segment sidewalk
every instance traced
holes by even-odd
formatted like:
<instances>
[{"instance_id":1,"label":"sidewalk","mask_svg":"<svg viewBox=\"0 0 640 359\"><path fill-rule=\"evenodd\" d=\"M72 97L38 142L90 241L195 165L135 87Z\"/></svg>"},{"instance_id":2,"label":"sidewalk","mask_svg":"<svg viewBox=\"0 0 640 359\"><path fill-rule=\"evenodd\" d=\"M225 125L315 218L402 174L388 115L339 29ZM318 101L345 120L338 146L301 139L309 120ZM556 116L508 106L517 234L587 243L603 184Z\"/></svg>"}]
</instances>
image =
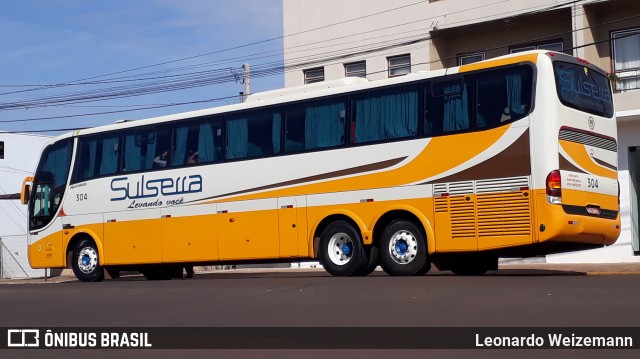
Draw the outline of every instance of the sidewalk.
<instances>
[{"instance_id":1,"label":"sidewalk","mask_svg":"<svg viewBox=\"0 0 640 359\"><path fill-rule=\"evenodd\" d=\"M560 275L590 275L594 276L609 275L640 275L640 262L633 263L586 264L566 264L544 263L510 264L500 264L498 272L490 272L486 275L507 275L536 276L545 275L549 276ZM202 275L217 273L263 273L276 272L281 273L286 271L293 272L325 272L322 268L246 268L244 269L236 269L196 271L197 274ZM76 282L77 280L70 271L64 271L62 276L47 278L7 279L0 279L0 285L7 284L49 284L69 282ZM447 271L441 271L434 270L427 275L454 275ZM376 271L380 275L384 275L379 267Z\"/></svg>"}]
</instances>

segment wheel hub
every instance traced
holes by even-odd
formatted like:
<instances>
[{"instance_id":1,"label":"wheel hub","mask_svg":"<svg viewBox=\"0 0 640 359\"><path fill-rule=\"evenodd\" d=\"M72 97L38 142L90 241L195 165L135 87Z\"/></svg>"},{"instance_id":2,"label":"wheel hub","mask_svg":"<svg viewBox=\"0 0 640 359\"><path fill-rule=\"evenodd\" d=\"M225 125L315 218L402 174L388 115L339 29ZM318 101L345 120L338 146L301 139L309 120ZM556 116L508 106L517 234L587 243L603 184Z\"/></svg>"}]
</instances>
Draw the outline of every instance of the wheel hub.
<instances>
[{"instance_id":1,"label":"wheel hub","mask_svg":"<svg viewBox=\"0 0 640 359\"><path fill-rule=\"evenodd\" d=\"M93 248L89 247L84 247L80 252L78 256L78 268L84 273L88 274L95 270L98 264L98 257L97 253Z\"/></svg>"},{"instance_id":2,"label":"wheel hub","mask_svg":"<svg viewBox=\"0 0 640 359\"><path fill-rule=\"evenodd\" d=\"M395 233L389 243L389 250L390 256L397 264L407 264L414 260L417 254L418 248L418 244L416 238L412 233L404 230Z\"/></svg>"},{"instance_id":3,"label":"wheel hub","mask_svg":"<svg viewBox=\"0 0 640 359\"><path fill-rule=\"evenodd\" d=\"M348 263L351 259L353 255L354 244L352 238L348 234L344 233L336 233L330 238L328 246L328 252L329 258L331 262L337 265L344 265Z\"/></svg>"}]
</instances>

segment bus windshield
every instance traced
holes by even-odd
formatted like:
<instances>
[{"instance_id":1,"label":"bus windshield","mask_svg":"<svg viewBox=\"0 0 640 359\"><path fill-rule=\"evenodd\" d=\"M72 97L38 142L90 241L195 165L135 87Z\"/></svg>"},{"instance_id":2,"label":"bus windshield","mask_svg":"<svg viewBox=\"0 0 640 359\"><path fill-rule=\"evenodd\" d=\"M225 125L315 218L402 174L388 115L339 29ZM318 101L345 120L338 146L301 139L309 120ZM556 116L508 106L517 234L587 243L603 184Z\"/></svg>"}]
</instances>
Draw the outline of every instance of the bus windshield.
<instances>
[{"instance_id":1,"label":"bus windshield","mask_svg":"<svg viewBox=\"0 0 640 359\"><path fill-rule=\"evenodd\" d=\"M561 62L554 62L554 70L558 95L562 103L566 106L595 115L602 116L609 118L613 117L613 102L609 82L606 76L586 66L571 63Z\"/></svg>"},{"instance_id":2,"label":"bus windshield","mask_svg":"<svg viewBox=\"0 0 640 359\"><path fill-rule=\"evenodd\" d=\"M47 147L44 151L34 177L32 194L29 205L29 211L30 217L29 224L30 230L36 230L44 227L49 223L56 213L63 197L68 177L72 153L72 140L68 139L54 144Z\"/></svg>"}]
</instances>

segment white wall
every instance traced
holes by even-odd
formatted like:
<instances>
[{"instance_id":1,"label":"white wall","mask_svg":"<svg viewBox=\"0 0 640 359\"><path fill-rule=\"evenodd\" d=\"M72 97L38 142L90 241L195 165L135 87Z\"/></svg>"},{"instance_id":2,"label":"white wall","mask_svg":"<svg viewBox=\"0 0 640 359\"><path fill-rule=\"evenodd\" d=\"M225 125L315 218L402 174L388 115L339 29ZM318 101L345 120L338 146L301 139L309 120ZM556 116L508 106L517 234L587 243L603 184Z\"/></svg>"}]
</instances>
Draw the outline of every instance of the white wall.
<instances>
[{"instance_id":1,"label":"white wall","mask_svg":"<svg viewBox=\"0 0 640 359\"><path fill-rule=\"evenodd\" d=\"M27 215L26 206L21 205L19 200L0 200L0 240L2 244L2 276L15 278L44 276L44 270L34 270L29 267L27 255ZM0 159L0 194L6 194L19 193L24 178L33 174L41 151L44 145L50 138L46 136L19 134L12 134L0 132L0 141L4 141L5 153L4 159Z\"/></svg>"},{"instance_id":2,"label":"white wall","mask_svg":"<svg viewBox=\"0 0 640 359\"><path fill-rule=\"evenodd\" d=\"M383 0L322 0L283 0L283 15L284 54L285 66L315 59L323 59L343 54L348 54L420 37L426 38L432 22L420 20L427 18L427 6L412 6L383 14L372 15L386 10L412 4L416 0L397 0L392 2ZM300 69L285 72L285 87L302 85L304 81L302 70L323 66L325 70L325 80L332 80L345 77L344 64L358 61L365 60L369 80L383 79L387 77L387 57L410 53L413 72L427 70L429 59L427 41L415 44L355 57L335 60L329 64L305 66ZM355 21L327 27L325 26L368 15L372 16ZM326 27L320 30L304 32L321 27ZM382 28L388 28L382 31L374 31Z\"/></svg>"}]
</instances>

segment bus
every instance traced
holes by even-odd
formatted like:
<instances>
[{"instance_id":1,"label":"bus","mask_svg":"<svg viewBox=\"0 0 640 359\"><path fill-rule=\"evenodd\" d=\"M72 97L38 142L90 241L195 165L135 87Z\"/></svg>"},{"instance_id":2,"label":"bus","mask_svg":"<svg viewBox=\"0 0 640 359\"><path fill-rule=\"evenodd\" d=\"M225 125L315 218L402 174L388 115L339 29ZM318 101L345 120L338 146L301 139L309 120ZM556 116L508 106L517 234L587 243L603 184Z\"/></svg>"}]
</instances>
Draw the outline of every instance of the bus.
<instances>
[{"instance_id":1,"label":"bus","mask_svg":"<svg viewBox=\"0 0 640 359\"><path fill-rule=\"evenodd\" d=\"M620 233L616 127L611 86L606 73L585 60L550 51L530 51L442 70L414 73L377 81L349 78L254 94L244 103L75 131L55 138L43 150L34 177L25 179L21 196L28 209L28 250L30 265L35 268L71 268L79 280L91 282L122 270L138 270L148 279L171 279L183 266L276 262L318 261L333 276L367 276L379 266L391 276L425 275L433 266L460 275L480 275L497 268L499 257L529 257L613 245Z\"/></svg>"}]
</instances>

